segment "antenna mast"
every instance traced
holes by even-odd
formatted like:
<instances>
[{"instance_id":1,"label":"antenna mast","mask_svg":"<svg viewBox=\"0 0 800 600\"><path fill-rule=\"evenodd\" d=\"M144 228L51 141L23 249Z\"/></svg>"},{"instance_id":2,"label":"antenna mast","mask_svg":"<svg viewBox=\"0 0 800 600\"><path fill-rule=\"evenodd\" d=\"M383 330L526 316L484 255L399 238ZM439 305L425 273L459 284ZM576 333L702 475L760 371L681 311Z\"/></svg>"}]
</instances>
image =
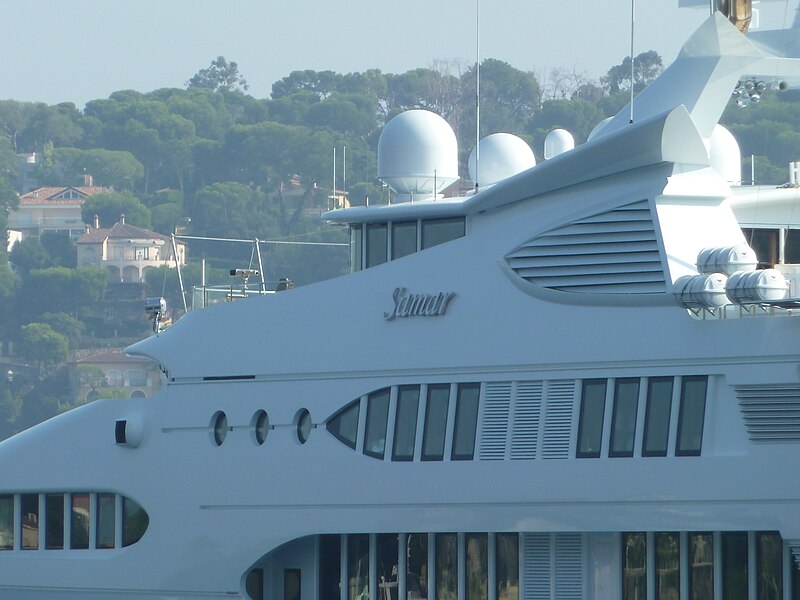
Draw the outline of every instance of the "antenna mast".
<instances>
[{"instance_id":1,"label":"antenna mast","mask_svg":"<svg viewBox=\"0 0 800 600\"><path fill-rule=\"evenodd\" d=\"M476 194L479 190L479 184L478 179L479 175L480 149L479 145L480 139L480 0L476 0L476 145L475 149L476 153L475 158L475 176L474 189Z\"/></svg>"},{"instance_id":2,"label":"antenna mast","mask_svg":"<svg viewBox=\"0 0 800 600\"><path fill-rule=\"evenodd\" d=\"M631 66L630 99L630 124L634 124L634 48L635 20L635 0L631 0L631 4L632 8L631 13L631 43L630 58Z\"/></svg>"}]
</instances>

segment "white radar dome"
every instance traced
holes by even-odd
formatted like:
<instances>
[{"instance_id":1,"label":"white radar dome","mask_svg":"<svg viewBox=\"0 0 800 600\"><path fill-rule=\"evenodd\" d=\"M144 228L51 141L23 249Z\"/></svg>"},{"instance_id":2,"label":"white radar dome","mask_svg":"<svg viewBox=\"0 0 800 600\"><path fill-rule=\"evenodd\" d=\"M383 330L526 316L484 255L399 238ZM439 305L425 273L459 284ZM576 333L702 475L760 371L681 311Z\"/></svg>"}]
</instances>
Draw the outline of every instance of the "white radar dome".
<instances>
[{"instance_id":1,"label":"white radar dome","mask_svg":"<svg viewBox=\"0 0 800 600\"><path fill-rule=\"evenodd\" d=\"M391 119L382 132L378 143L378 177L388 185L401 200L414 200L434 197L443 189L458 180L458 162L456 137L450 125L440 116L432 112L423 110L409 110L398 115Z\"/></svg>"},{"instance_id":2,"label":"white radar dome","mask_svg":"<svg viewBox=\"0 0 800 600\"><path fill-rule=\"evenodd\" d=\"M574 149L575 145L574 138L570 132L564 129L555 129L546 136L544 144L544 158L548 160L570 150Z\"/></svg>"},{"instance_id":3,"label":"white radar dome","mask_svg":"<svg viewBox=\"0 0 800 600\"><path fill-rule=\"evenodd\" d=\"M588 137L587 140L588 141L601 134L606 125L611 121L613 117L607 117L601 121L593 128Z\"/></svg>"},{"instance_id":4,"label":"white radar dome","mask_svg":"<svg viewBox=\"0 0 800 600\"><path fill-rule=\"evenodd\" d=\"M535 156L529 145L522 139L515 135L507 133L494 133L480 140L479 145L480 156L478 160L477 153L478 147L474 148L469 156L468 167L470 177L472 181L478 183L481 188L485 188L530 168L536 165Z\"/></svg>"},{"instance_id":5,"label":"white radar dome","mask_svg":"<svg viewBox=\"0 0 800 600\"><path fill-rule=\"evenodd\" d=\"M730 131L721 125L717 124L714 129L710 140L709 157L712 168L718 172L726 182L732 185L740 185L742 177L741 168L741 152L737 141Z\"/></svg>"}]
</instances>

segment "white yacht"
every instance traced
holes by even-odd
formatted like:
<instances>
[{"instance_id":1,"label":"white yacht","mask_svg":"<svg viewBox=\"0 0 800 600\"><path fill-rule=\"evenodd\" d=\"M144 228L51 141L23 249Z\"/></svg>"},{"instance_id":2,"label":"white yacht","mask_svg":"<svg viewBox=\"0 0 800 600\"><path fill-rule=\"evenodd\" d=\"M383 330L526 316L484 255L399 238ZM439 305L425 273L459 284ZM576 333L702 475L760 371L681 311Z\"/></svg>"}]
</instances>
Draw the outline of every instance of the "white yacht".
<instances>
[{"instance_id":1,"label":"white yacht","mask_svg":"<svg viewBox=\"0 0 800 600\"><path fill-rule=\"evenodd\" d=\"M500 600L581 599L788 600L800 597L800 338L795 266L798 189L733 188L717 163L727 147L714 132L732 91L751 102L762 87L790 85L800 77L800 63L763 35L752 39L743 34L742 2L731 2L730 14L714 13L687 42L674 64L586 143L571 150L564 135L550 141L547 160L536 166L515 141L488 144L474 166L480 190L465 198L442 199L439 191L455 177L455 137L439 117L418 110L398 116L385 129L379 148L380 175L397 192L394 204L332 211L325 218L351 231L352 274L325 282L191 312L174 325L127 350L160 363L168 383L154 398L91 402L0 443L0 598L7 599Z\"/></svg>"}]
</instances>

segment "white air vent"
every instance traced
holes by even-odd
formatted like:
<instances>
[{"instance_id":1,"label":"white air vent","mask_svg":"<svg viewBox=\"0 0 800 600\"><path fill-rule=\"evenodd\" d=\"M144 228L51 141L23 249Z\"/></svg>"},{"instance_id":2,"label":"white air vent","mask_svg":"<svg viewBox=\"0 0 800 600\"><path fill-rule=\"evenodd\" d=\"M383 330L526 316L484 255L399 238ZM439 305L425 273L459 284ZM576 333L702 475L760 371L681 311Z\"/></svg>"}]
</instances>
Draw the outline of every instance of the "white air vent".
<instances>
[{"instance_id":1,"label":"white air vent","mask_svg":"<svg viewBox=\"0 0 800 600\"><path fill-rule=\"evenodd\" d=\"M550 583L551 567L551 547L549 534L523 534L523 563L524 567L523 590L522 596L524 600L551 600L551 587Z\"/></svg>"},{"instance_id":2,"label":"white air vent","mask_svg":"<svg viewBox=\"0 0 800 600\"><path fill-rule=\"evenodd\" d=\"M511 460L535 460L539 434L543 384L539 381L518 382L514 407L511 446Z\"/></svg>"},{"instance_id":3,"label":"white air vent","mask_svg":"<svg viewBox=\"0 0 800 600\"><path fill-rule=\"evenodd\" d=\"M512 394L512 382L491 382L486 384L485 388L483 418L479 456L480 460L503 460L505 456L507 443L509 414Z\"/></svg>"},{"instance_id":4,"label":"white air vent","mask_svg":"<svg viewBox=\"0 0 800 600\"><path fill-rule=\"evenodd\" d=\"M582 600L584 588L583 567L583 539L581 534L555 534L555 567L556 599L561 600Z\"/></svg>"},{"instance_id":5,"label":"white air vent","mask_svg":"<svg viewBox=\"0 0 800 600\"><path fill-rule=\"evenodd\" d=\"M555 290L584 293L619 294L660 293L666 291L665 276L649 202L642 200L541 233L506 256L506 260L512 270L522 278L541 287Z\"/></svg>"},{"instance_id":6,"label":"white air vent","mask_svg":"<svg viewBox=\"0 0 800 600\"><path fill-rule=\"evenodd\" d=\"M547 398L545 408L545 424L542 448L542 458L549 459L565 459L569 456L575 388L575 380L548 381L547 390Z\"/></svg>"},{"instance_id":7,"label":"white air vent","mask_svg":"<svg viewBox=\"0 0 800 600\"><path fill-rule=\"evenodd\" d=\"M800 385L785 385L736 386L735 389L750 440L759 443L775 443L800 442Z\"/></svg>"}]
</instances>

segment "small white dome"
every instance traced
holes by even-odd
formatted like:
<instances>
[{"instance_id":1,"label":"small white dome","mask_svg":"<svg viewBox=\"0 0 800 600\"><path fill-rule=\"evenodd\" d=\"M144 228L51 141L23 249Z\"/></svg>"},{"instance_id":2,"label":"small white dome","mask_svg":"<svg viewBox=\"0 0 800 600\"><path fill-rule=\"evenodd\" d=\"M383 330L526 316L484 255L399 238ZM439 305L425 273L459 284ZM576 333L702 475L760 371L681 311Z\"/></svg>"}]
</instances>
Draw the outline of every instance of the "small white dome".
<instances>
[{"instance_id":1,"label":"small white dome","mask_svg":"<svg viewBox=\"0 0 800 600\"><path fill-rule=\"evenodd\" d=\"M740 185L742 177L741 168L741 152L737 141L731 132L721 125L717 124L714 129L710 141L709 156L711 165L723 178L727 182L732 185Z\"/></svg>"},{"instance_id":2,"label":"small white dome","mask_svg":"<svg viewBox=\"0 0 800 600\"><path fill-rule=\"evenodd\" d=\"M378 177L391 187L394 192L403 199L419 199L432 197L458 179L457 141L452 128L442 117L432 112L423 110L409 110L394 117L385 127L379 139L378 148Z\"/></svg>"},{"instance_id":3,"label":"small white dome","mask_svg":"<svg viewBox=\"0 0 800 600\"><path fill-rule=\"evenodd\" d=\"M548 160L558 155L568 151L574 149L575 145L574 138L571 133L564 129L555 129L546 136L544 144L544 158Z\"/></svg>"},{"instance_id":4,"label":"small white dome","mask_svg":"<svg viewBox=\"0 0 800 600\"><path fill-rule=\"evenodd\" d=\"M479 143L480 155L476 173L476 153L477 147L472 150L468 163L469 174L472 181L478 183L483 188L493 185L502 180L535 166L536 162L533 152L528 144L518 136L507 133L495 133L481 139Z\"/></svg>"},{"instance_id":5,"label":"small white dome","mask_svg":"<svg viewBox=\"0 0 800 600\"><path fill-rule=\"evenodd\" d=\"M607 117L602 120L593 128L588 137L587 140L588 141L597 136L601 134L606 125L611 121L613 117Z\"/></svg>"}]
</instances>

